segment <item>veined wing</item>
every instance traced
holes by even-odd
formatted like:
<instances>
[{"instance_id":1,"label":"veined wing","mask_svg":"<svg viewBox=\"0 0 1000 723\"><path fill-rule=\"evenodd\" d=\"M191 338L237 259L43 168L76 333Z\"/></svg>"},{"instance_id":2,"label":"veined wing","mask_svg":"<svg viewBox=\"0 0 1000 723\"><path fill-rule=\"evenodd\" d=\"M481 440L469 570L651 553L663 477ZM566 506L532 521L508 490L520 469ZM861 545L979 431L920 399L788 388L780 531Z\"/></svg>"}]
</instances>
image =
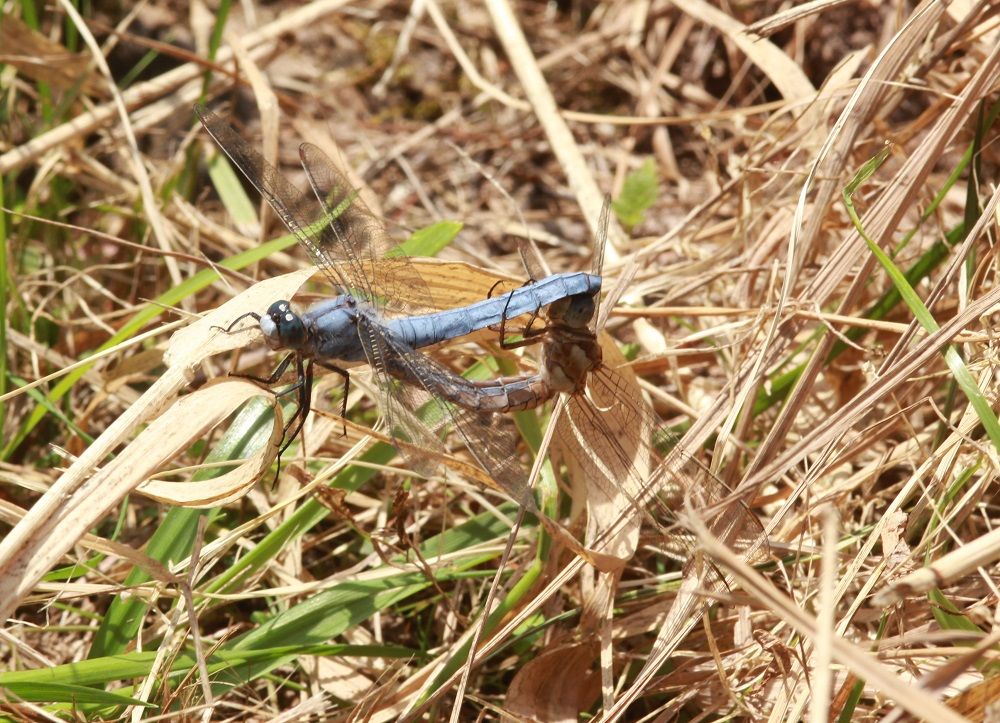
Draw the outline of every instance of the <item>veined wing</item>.
<instances>
[{"instance_id":1,"label":"veined wing","mask_svg":"<svg viewBox=\"0 0 1000 723\"><path fill-rule=\"evenodd\" d=\"M595 551L627 559L634 553L642 517L650 519L663 534L663 539L676 542L685 538L677 526L675 512L684 500L693 503L697 509L707 511L726 496L725 484L678 446L662 459L654 444L654 418L635 383L629 384L615 365L624 361L614 344L599 345L597 334L607 320L608 299L602 312L595 297L591 302L583 295L549 306L549 324L540 362L549 379L566 381L569 394L564 416L556 421L558 446L564 463L587 487L586 498L590 507L588 535ZM739 501L722 507L723 514L712 513L710 527L724 536L725 541L752 555L765 538L758 519ZM601 275L611 208L610 199L605 199L594 254L592 274ZM692 549L683 550L688 558Z\"/></svg>"},{"instance_id":2,"label":"veined wing","mask_svg":"<svg viewBox=\"0 0 1000 723\"><path fill-rule=\"evenodd\" d=\"M382 223L370 210L344 176L325 153L313 144L303 143L300 147L300 157L310 183L330 222L317 251L323 258L344 259L348 262L345 272L352 294L367 301L375 310L387 309L398 314L412 314L431 308L431 295L423 279L409 259L387 233ZM404 302L403 299L417 299L418 303Z\"/></svg>"},{"instance_id":3,"label":"veined wing","mask_svg":"<svg viewBox=\"0 0 1000 723\"><path fill-rule=\"evenodd\" d=\"M387 334L380 339L388 350L387 360L391 367L390 383L395 386L394 392L387 401L391 407L398 399L405 399L407 407L416 408L426 401L433 401L441 421L450 420L477 462L515 501L534 507L517 454L517 439L514 428L505 415L469 408L453 402L458 399L475 395L481 392L481 384L465 379L436 360L410 348ZM518 380L534 379L526 376ZM403 418L401 413L395 419Z\"/></svg>"},{"instance_id":4,"label":"veined wing","mask_svg":"<svg viewBox=\"0 0 1000 723\"><path fill-rule=\"evenodd\" d=\"M437 404L442 415L450 418L469 449L483 468L519 503L527 498L523 472L517 463L515 438L511 427L501 417L448 403L460 393L469 393L475 386L432 358L398 340L379 316L369 317L359 317L359 332L373 369L386 393L383 402L391 434L420 435L415 428L401 429L403 420L409 419L407 410L396 405L402 399L410 410L421 406L414 388L398 381L404 380L423 389ZM372 256L357 255L348 272L358 284L371 280L371 292L368 296L374 307L391 306L394 299L405 294L412 297L415 289L426 290L423 279L405 256L393 252L381 224L358 198L347 202L352 193L346 179L317 147L304 143L300 150L304 166L317 196L336 220L334 226L346 254L367 248ZM352 243L348 234L360 235L364 243Z\"/></svg>"},{"instance_id":5,"label":"veined wing","mask_svg":"<svg viewBox=\"0 0 1000 723\"><path fill-rule=\"evenodd\" d=\"M756 516L739 499L727 500L729 492L725 484L703 464L677 446L678 437L657 431L653 415L643 401L632 394L621 372L606 363L589 374L586 394L571 395L557 434L561 459L576 476L588 483L587 501L597 507L597 522L591 524L589 544L594 550L627 558L635 547L639 524L645 517L661 532L664 553L687 561L694 558L694 542L678 523L676 511L686 503L705 516L709 530L750 561L761 561L767 554L766 535ZM665 454L658 452L663 443L675 443ZM718 574L709 570L709 576L721 584Z\"/></svg>"},{"instance_id":6,"label":"veined wing","mask_svg":"<svg viewBox=\"0 0 1000 723\"><path fill-rule=\"evenodd\" d=\"M422 278L405 255L395 252L392 243L381 222L374 216L330 159L316 146L307 143L300 146L300 157L313 191L330 221L324 234L322 253L348 259L344 270L352 294L363 303L358 308L358 335L381 393L380 401L389 434L404 438L416 447L434 443L427 431L418 429L418 421L412 412L421 406L413 389L398 383L397 369L401 366L412 368L431 365L431 360L395 338L382 313L386 308L402 314L419 310L399 300L405 298L431 299L430 294ZM414 372L411 377L419 379L427 375Z\"/></svg>"},{"instance_id":7,"label":"veined wing","mask_svg":"<svg viewBox=\"0 0 1000 723\"><path fill-rule=\"evenodd\" d=\"M305 193L294 186L254 148L234 131L229 124L203 106L196 106L195 110L205 128L226 154L262 195L287 227L294 233L313 261L340 290L379 308L385 307L400 313L412 313L432 308L415 303L403 304L398 301L400 289L407 289L409 299L429 299L430 295L422 278L405 256L393 251L397 247L383 226L325 154L311 143L300 146L300 156L313 190Z\"/></svg>"},{"instance_id":8,"label":"veined wing","mask_svg":"<svg viewBox=\"0 0 1000 723\"><path fill-rule=\"evenodd\" d=\"M303 192L292 184L255 149L234 131L230 125L203 106L197 105L194 109L205 128L238 169L261 194L285 225L297 238L317 266L321 268L332 284L343 292L349 292L353 280L342 272L346 259L335 254L339 247L329 243L330 230L326 210L311 191Z\"/></svg>"},{"instance_id":9,"label":"veined wing","mask_svg":"<svg viewBox=\"0 0 1000 723\"><path fill-rule=\"evenodd\" d=\"M693 509L710 533L750 564L765 561L768 555L767 536L759 521L739 498L729 494L724 484L694 458L686 454L676 435L666 435L674 444L648 478L634 466L635 454L645 449L658 458L652 438L645 439L649 423L641 418L642 438L623 437L621 430L635 428L634 414L652 415L644 406L635 406L621 392L623 378L617 369L604 366L589 374L587 394L575 394L568 402L567 422L557 429L557 438L566 451L564 459L578 461L583 472L579 475L594 486L614 484L624 490L625 506L602 488L592 496L601 502L612 500L611 514L597 518L590 514L587 544L591 551L618 558L623 564L633 555L642 518L649 518L661 533L659 540L663 553L683 562L683 581L657 634L656 641L639 677L647 676L660 668L710 603L705 591L723 593L730 585L727 575L707 557L699 553L695 538L678 519L676 510L685 507Z\"/></svg>"},{"instance_id":10,"label":"veined wing","mask_svg":"<svg viewBox=\"0 0 1000 723\"><path fill-rule=\"evenodd\" d=\"M518 480L514 440L500 418L449 406L434 395L460 384L461 377L397 340L378 312L385 306L397 311L411 311L413 307L393 302L404 288L407 298L429 298L424 281L406 257L393 252L394 245L379 220L373 215L328 157L312 144L302 144L299 152L313 192L305 194L293 186L227 123L203 107L195 108L201 122L242 173L250 180L333 283L358 301L357 333L379 386L381 407L391 434L417 447L436 447L441 443L415 413L424 401L417 389L393 377L398 375L415 384L439 402L440 419L450 418L486 471L512 491ZM425 467L409 453L418 470Z\"/></svg>"},{"instance_id":11,"label":"veined wing","mask_svg":"<svg viewBox=\"0 0 1000 723\"><path fill-rule=\"evenodd\" d=\"M549 306L549 325L540 363L548 378L574 381L577 389L569 395L564 414L557 422L557 450L574 479L584 480L588 488L585 496L591 509L588 534L593 550L628 560L634 551L642 518L647 516L679 552L690 558L693 550L677 523L675 511L685 499L710 516L709 526L721 539L754 558L766 548L766 538L757 518L741 501L718 505L728 494L724 484L711 471L676 445L664 458L654 446L654 418L635 384L628 384L613 360L624 361L614 345L606 345L602 355L596 337L607 321L607 310L614 304L613 291L602 310L595 295L589 319L582 316L588 305L569 301ZM605 198L593 255L592 274L600 277L611 212L610 198Z\"/></svg>"}]
</instances>

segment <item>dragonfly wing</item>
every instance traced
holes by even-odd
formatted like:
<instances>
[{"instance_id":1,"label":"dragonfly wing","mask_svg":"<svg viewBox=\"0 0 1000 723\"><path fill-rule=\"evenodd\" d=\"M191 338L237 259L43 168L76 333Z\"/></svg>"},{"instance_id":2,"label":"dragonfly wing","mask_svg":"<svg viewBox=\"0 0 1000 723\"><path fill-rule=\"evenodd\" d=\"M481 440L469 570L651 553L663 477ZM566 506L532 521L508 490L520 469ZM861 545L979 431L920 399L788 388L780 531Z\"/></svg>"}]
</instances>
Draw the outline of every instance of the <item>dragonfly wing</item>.
<instances>
[{"instance_id":1,"label":"dragonfly wing","mask_svg":"<svg viewBox=\"0 0 1000 723\"><path fill-rule=\"evenodd\" d=\"M471 410L451 403L446 400L457 398L460 393L468 393L472 385L453 371L434 359L386 336L385 341L390 348L388 361L395 377L404 379L426 392L427 398L436 405L438 419L452 422L471 453L479 464L515 501L532 506L533 500L527 490L525 476L517 455L517 438L512 425L505 415Z\"/></svg>"},{"instance_id":2,"label":"dragonfly wing","mask_svg":"<svg viewBox=\"0 0 1000 723\"><path fill-rule=\"evenodd\" d=\"M352 293L380 309L387 309L399 314L413 314L431 309L431 296L425 282L413 264L392 240L381 221L373 214L347 179L322 150L310 143L300 145L300 156L311 186L330 220L328 233L324 234L319 251L324 257L347 260L345 272Z\"/></svg>"},{"instance_id":3,"label":"dragonfly wing","mask_svg":"<svg viewBox=\"0 0 1000 723\"><path fill-rule=\"evenodd\" d=\"M668 442L674 445L654 472L649 484L662 490L669 490L670 505L676 509L683 505L699 515L710 532L717 538L752 564L764 561L769 554L766 533L758 518L740 498L733 496L727 486L704 465L699 463L683 449L683 440L674 435Z\"/></svg>"},{"instance_id":4,"label":"dragonfly wing","mask_svg":"<svg viewBox=\"0 0 1000 723\"><path fill-rule=\"evenodd\" d=\"M652 463L650 450L646 443L652 428L652 417L642 400L636 380L628 380L614 369L603 366L590 373L586 393L571 396L566 406L566 413L557 422L556 440L559 457L568 470L570 479L581 482L589 510L587 544L594 551L627 560L634 554L646 503L644 492Z\"/></svg>"},{"instance_id":5,"label":"dragonfly wing","mask_svg":"<svg viewBox=\"0 0 1000 723\"><path fill-rule=\"evenodd\" d=\"M294 186L255 149L232 129L230 125L203 106L196 106L195 110L203 125L219 146L268 203L285 225L296 237L309 254L313 261L326 275L334 286L346 291L349 284L346 276L341 273L342 258L336 255L338 248L327 243L330 232L325 222L328 213L311 192L304 192Z\"/></svg>"},{"instance_id":6,"label":"dragonfly wing","mask_svg":"<svg viewBox=\"0 0 1000 723\"><path fill-rule=\"evenodd\" d=\"M527 476L519 460L516 435L512 423L503 415L472 411L438 400L450 414L457 430L478 463L500 486L508 496L517 503L524 505L532 512L538 513L535 501L527 484Z\"/></svg>"},{"instance_id":7,"label":"dragonfly wing","mask_svg":"<svg viewBox=\"0 0 1000 723\"><path fill-rule=\"evenodd\" d=\"M592 549L624 558L633 553L640 523L644 517L660 530L665 554L687 562L696 558L692 536L678 524L677 511L686 503L704 517L711 531L750 562L762 559L767 553L766 537L757 517L739 500L727 500L726 486L693 456L685 453L679 443L662 459L656 451L657 442L678 442L676 435L655 431L654 416L643 400L635 382L607 363L590 373L586 393L572 396L558 436L563 462L584 481L591 511L589 544ZM723 582L717 571L709 570L707 578L720 588ZM614 359L614 351L605 345L605 355Z\"/></svg>"},{"instance_id":8,"label":"dragonfly wing","mask_svg":"<svg viewBox=\"0 0 1000 723\"><path fill-rule=\"evenodd\" d=\"M610 195L605 195L598 226L598 234L594 241L594 247L592 253L591 273L596 276L602 276L606 246L608 242L608 237L612 208L612 201ZM591 329L595 332L599 329L603 329L607 319L606 313L602 316L599 296L595 308Z\"/></svg>"},{"instance_id":9,"label":"dragonfly wing","mask_svg":"<svg viewBox=\"0 0 1000 723\"><path fill-rule=\"evenodd\" d=\"M358 319L358 333L376 383L377 402L388 434L396 440L403 443L397 446L407 463L409 469L423 475L432 474L437 466L430 455L421 455L420 450L429 449L436 453L443 452L443 446L438 433L446 421L436 406L427 407L428 397L422 390L391 375L388 370L396 364L395 359L405 348L396 343L377 317L361 314Z\"/></svg>"}]
</instances>

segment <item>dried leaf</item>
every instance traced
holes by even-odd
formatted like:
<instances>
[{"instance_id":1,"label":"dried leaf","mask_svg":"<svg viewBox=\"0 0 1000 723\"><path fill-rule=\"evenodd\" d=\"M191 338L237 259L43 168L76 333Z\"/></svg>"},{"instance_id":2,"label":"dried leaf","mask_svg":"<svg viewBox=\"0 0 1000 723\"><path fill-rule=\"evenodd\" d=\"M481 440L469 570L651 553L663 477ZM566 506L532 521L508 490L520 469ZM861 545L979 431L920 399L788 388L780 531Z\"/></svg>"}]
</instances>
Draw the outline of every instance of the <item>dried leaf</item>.
<instances>
[{"instance_id":1,"label":"dried leaf","mask_svg":"<svg viewBox=\"0 0 1000 723\"><path fill-rule=\"evenodd\" d=\"M509 712L527 719L551 722L564 721L577 721L581 713L591 707L600 694L600 672L591 669L598 651L597 645L592 643L574 643L545 651L522 667L514 677L505 700L505 706Z\"/></svg>"},{"instance_id":2,"label":"dried leaf","mask_svg":"<svg viewBox=\"0 0 1000 723\"><path fill-rule=\"evenodd\" d=\"M107 96L107 90L100 78L94 75L89 65L89 59L85 54L72 53L63 46L34 30L14 15L4 13L0 22L0 63L17 68L18 72L33 80L46 83L60 90L68 90L80 84L85 95L102 98Z\"/></svg>"},{"instance_id":3,"label":"dried leaf","mask_svg":"<svg viewBox=\"0 0 1000 723\"><path fill-rule=\"evenodd\" d=\"M227 504L240 498L258 481L277 456L283 429L281 413L272 396L253 383L242 379L230 378L206 386L180 400L142 432L129 446L130 450L142 456L147 467L157 469L169 463L220 421L253 397L267 394L275 410L275 418L268 444L256 452L238 467L220 476L208 480L185 482L173 482L150 479L139 486L137 492L162 502L185 507L212 507Z\"/></svg>"}]
</instances>

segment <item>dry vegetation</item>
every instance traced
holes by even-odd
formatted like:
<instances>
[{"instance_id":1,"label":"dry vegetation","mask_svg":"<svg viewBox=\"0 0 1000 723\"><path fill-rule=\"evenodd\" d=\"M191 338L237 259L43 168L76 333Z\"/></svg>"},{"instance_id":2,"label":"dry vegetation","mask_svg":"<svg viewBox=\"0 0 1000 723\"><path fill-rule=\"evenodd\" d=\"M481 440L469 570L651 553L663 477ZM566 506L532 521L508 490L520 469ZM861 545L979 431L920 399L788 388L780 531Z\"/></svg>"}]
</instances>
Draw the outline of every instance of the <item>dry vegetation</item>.
<instances>
[{"instance_id":1,"label":"dry vegetation","mask_svg":"<svg viewBox=\"0 0 1000 723\"><path fill-rule=\"evenodd\" d=\"M182 715L223 719L501 719L874 719L892 712L938 720L995 717L997 569L995 321L1000 19L995 1L732 3L701 0L577 2L243 2L222 18L206 7L153 0L125 16L117 4L92 3L82 19L65 3L6 2L0 22L0 401L2 412L0 587L3 713L16 718ZM531 237L552 271L588 269L603 193L619 199L605 257L605 289L635 273L608 319L609 361L669 428L684 434L665 464L685 486L641 518L618 498L603 508L591 487L600 439L584 439L559 475L541 471L543 525L469 466L469 453L451 437L448 458L424 479L367 433L378 418L359 372L344 435L336 374L319 383L303 442L286 453L276 488L268 437L281 430L254 385L213 381L232 371L263 373L276 361L256 338L225 336L210 328L293 293L308 276L303 252L278 224L228 171L190 109L203 99L300 183L296 146L309 139L348 166L395 239L447 218L465 225L438 258L421 266L438 303L449 307L485 297L496 279L524 279L517 243ZM491 333L433 352L456 371L532 371L538 351L500 352ZM521 458L527 476L549 412L520 414ZM722 479L732 492L725 503L707 505L710 479ZM603 548L594 535L621 521L632 527ZM165 464L160 487L135 488ZM251 458L222 478L220 462ZM762 526L736 515L744 499ZM248 396L259 401L225 423ZM681 543L689 565L667 555ZM768 547L744 544L766 530Z\"/></svg>"}]
</instances>

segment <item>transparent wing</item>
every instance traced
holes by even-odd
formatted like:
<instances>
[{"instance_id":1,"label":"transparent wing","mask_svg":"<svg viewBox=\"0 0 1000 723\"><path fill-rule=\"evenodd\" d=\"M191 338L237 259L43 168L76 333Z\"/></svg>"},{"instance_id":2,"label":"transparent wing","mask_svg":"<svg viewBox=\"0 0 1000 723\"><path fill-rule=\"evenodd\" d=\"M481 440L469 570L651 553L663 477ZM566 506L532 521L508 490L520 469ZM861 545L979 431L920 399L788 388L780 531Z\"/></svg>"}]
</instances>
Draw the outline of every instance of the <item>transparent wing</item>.
<instances>
[{"instance_id":1,"label":"transparent wing","mask_svg":"<svg viewBox=\"0 0 1000 723\"><path fill-rule=\"evenodd\" d=\"M391 377L378 380L377 389L379 408L387 434L397 442L396 447L405 459L407 468L426 477L436 471L438 464L432 455L423 454L423 449L442 454L444 449L440 434L447 421L437 408L437 404L419 389Z\"/></svg>"},{"instance_id":2,"label":"transparent wing","mask_svg":"<svg viewBox=\"0 0 1000 723\"><path fill-rule=\"evenodd\" d=\"M302 144L300 155L313 192L303 192L292 184L226 122L202 106L196 106L195 110L205 128L230 159L262 195L287 227L294 233L313 261L340 290L374 306L401 313L411 313L429 310L430 295L423 280L406 256L393 251L396 247L383 226L325 154L313 144Z\"/></svg>"},{"instance_id":3,"label":"transparent wing","mask_svg":"<svg viewBox=\"0 0 1000 723\"><path fill-rule=\"evenodd\" d=\"M438 448L442 445L435 432L448 420L452 421L483 468L521 500L523 493L514 489L523 482L517 468L516 439L501 418L453 407L434 395L446 391L455 375L448 369L394 339L384 325L379 311L386 308L403 314L427 309L413 300L431 298L423 279L406 257L399 253L382 225L326 155L314 145L302 144L299 152L313 192L305 194L289 182L223 120L200 105L195 109L203 125L232 161L262 195L336 287L358 299L358 335L377 382L380 397L378 401L390 433L408 445L400 445L414 470L424 472L435 466L415 454L414 448ZM418 411L430 399L438 406L437 419L421 419ZM400 382L400 376L412 384Z\"/></svg>"},{"instance_id":4,"label":"transparent wing","mask_svg":"<svg viewBox=\"0 0 1000 723\"><path fill-rule=\"evenodd\" d=\"M398 314L410 314L430 309L431 296L426 284L410 260L391 239L380 220L372 213L354 189L325 153L313 144L305 143L300 146L300 157L310 183L329 221L318 248L318 255L326 259L346 259L345 273L352 294L365 300L376 309L387 309Z\"/></svg>"},{"instance_id":5,"label":"transparent wing","mask_svg":"<svg viewBox=\"0 0 1000 723\"><path fill-rule=\"evenodd\" d=\"M756 516L739 500L726 501L729 492L724 483L697 459L682 452L676 434L657 431L653 414L618 370L604 364L589 375L586 394L571 395L557 434L560 456L565 466L588 484L587 499L592 509L590 545L595 549L626 557L634 547L642 517L650 521L660 532L665 554L684 560L693 559L695 547L689 534L677 524L677 511L686 502L703 515L711 531L750 561L759 561L767 555L766 535ZM674 445L664 456L657 451L665 445ZM711 573L717 583L722 583L717 573Z\"/></svg>"},{"instance_id":6,"label":"transparent wing","mask_svg":"<svg viewBox=\"0 0 1000 723\"><path fill-rule=\"evenodd\" d=\"M465 380L439 363L408 347L388 333L385 327L370 323L371 319L362 319L358 326L363 328L364 347L381 360L371 368L377 379L378 402L388 434L397 442L396 446L405 459L409 469L424 475L434 472L437 467L440 453L445 452L441 434L450 423L455 427L479 466L496 481L507 494L519 501L524 497L524 482L517 463L516 437L512 427L502 415L479 414L450 404L445 401L457 388L466 386ZM436 454L425 454L422 450L430 450Z\"/></svg>"},{"instance_id":7,"label":"transparent wing","mask_svg":"<svg viewBox=\"0 0 1000 723\"><path fill-rule=\"evenodd\" d=\"M385 326L382 312L411 313L427 308L402 300L416 298L430 300L430 294L422 278L405 255L399 253L381 223L362 201L344 176L318 147L308 143L300 145L300 157L315 195L329 220L322 241L321 253L330 257L347 259L343 271L350 293L362 302L358 309L358 334L380 391L380 403L389 433L411 445L405 453L411 465L423 472L429 472L432 465L417 459L414 447L441 447L436 428L429 430L421 423L418 411L429 400L420 397L416 390L399 381L401 367L410 371L406 378L422 381L433 376L434 362L428 357L397 341Z\"/></svg>"},{"instance_id":8,"label":"transparent wing","mask_svg":"<svg viewBox=\"0 0 1000 723\"><path fill-rule=\"evenodd\" d=\"M268 203L289 230L294 234L316 264L326 275L332 284L345 293L350 289L351 281L342 271L344 258L336 255L340 247L329 242L333 231L328 227L326 211L312 192L304 192L294 186L256 150L233 130L229 124L202 106L195 106L195 110L205 128L219 146Z\"/></svg>"},{"instance_id":9,"label":"transparent wing","mask_svg":"<svg viewBox=\"0 0 1000 723\"><path fill-rule=\"evenodd\" d=\"M517 437L512 424L502 415L470 410L446 401L455 398L460 391L475 390L475 384L466 380L439 362L398 342L387 334L382 339L389 351L388 363L394 378L408 381L410 385L405 394L409 395L409 407L415 404L414 385L426 393L426 399L434 402L440 419L451 421L467 447L482 468L517 502L525 503L530 497L526 485L526 476L517 456Z\"/></svg>"},{"instance_id":10,"label":"transparent wing","mask_svg":"<svg viewBox=\"0 0 1000 723\"><path fill-rule=\"evenodd\" d=\"M596 276L603 276L604 259L612 208L612 200L610 195L605 195L599 220L598 236L595 240L592 256L591 273ZM595 309L591 329L596 335L597 329L602 328L606 322L606 314L602 316L601 311L600 296L595 301Z\"/></svg>"},{"instance_id":11,"label":"transparent wing","mask_svg":"<svg viewBox=\"0 0 1000 723\"><path fill-rule=\"evenodd\" d=\"M750 559L759 559L766 550L766 537L757 517L740 501L725 502L728 492L725 485L694 457L685 454L675 434L657 432L654 417L633 379L630 384L614 364L625 363L614 345L603 345L604 361L586 369L573 362L589 344L594 344L607 319L607 309L602 311L596 303L585 331L579 328L577 320L550 316L541 364L550 374L586 378L579 391L568 396L565 414L557 421L556 452L573 479L584 481L589 512L588 544L595 550L627 559L634 551L642 518L650 520L661 533L666 552L693 560L693 542L677 522L676 511L686 502L701 513L714 534ZM592 274L601 275L612 207L610 198L605 197L593 255ZM664 444L672 445L665 457L658 452Z\"/></svg>"}]
</instances>

